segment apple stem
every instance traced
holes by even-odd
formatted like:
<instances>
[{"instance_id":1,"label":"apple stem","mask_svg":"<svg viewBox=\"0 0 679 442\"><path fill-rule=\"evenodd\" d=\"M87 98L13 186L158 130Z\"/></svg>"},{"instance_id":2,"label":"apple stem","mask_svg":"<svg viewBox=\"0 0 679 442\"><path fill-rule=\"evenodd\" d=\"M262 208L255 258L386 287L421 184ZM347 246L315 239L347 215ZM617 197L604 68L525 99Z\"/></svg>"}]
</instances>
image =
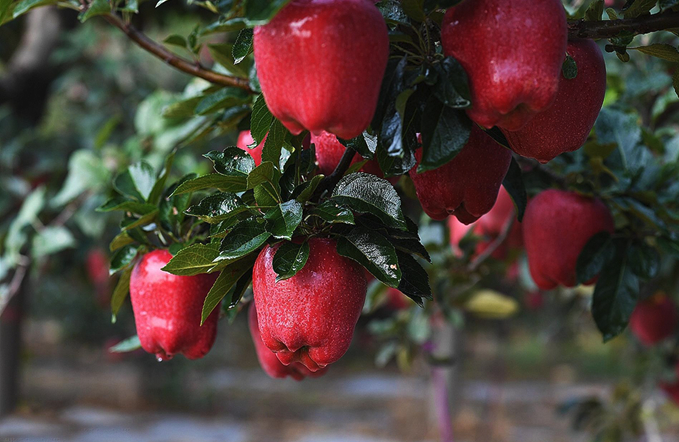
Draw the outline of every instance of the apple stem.
<instances>
[{"instance_id":1,"label":"apple stem","mask_svg":"<svg viewBox=\"0 0 679 442\"><path fill-rule=\"evenodd\" d=\"M347 147L340 161L334 171L323 179L316 190L312 198L312 201L318 201L325 191L332 192L337 184L342 178L351 165L356 152L351 147Z\"/></svg>"}]
</instances>

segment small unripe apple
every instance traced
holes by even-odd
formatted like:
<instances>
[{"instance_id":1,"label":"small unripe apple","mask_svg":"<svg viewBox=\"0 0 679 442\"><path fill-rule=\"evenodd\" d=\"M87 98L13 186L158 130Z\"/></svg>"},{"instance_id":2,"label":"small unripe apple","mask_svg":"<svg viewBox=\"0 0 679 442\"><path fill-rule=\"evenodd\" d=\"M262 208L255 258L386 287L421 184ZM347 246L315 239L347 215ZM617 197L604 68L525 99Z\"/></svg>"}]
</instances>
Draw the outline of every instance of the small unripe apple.
<instances>
[{"instance_id":1,"label":"small unripe apple","mask_svg":"<svg viewBox=\"0 0 679 442\"><path fill-rule=\"evenodd\" d=\"M567 24L564 9L560 0L468 0L448 9L442 24L442 45L446 55L455 57L463 66L469 77L472 107L466 111L471 119L486 128L497 126L510 130L519 130L537 113L546 110L555 101L566 50L567 34Z\"/></svg>"},{"instance_id":2,"label":"small unripe apple","mask_svg":"<svg viewBox=\"0 0 679 442\"><path fill-rule=\"evenodd\" d=\"M219 275L177 276L161 270L173 257L167 250L157 250L146 254L137 264L132 273L130 283L130 294L138 336L145 351L155 355L159 361L169 360L177 354L182 354L189 359L198 359L204 357L210 350L216 338L219 308L215 309L201 327L201 317L204 300Z\"/></svg>"},{"instance_id":3,"label":"small unripe apple","mask_svg":"<svg viewBox=\"0 0 679 442\"><path fill-rule=\"evenodd\" d=\"M335 135L327 132L323 132L318 135L311 135L311 141L315 146L316 159L319 166L319 171L326 176L331 174L340 162L346 148L338 139ZM383 174L376 160L369 160L359 171L373 174L383 178ZM363 157L356 153L352 161L352 164L364 161Z\"/></svg>"},{"instance_id":4,"label":"small unripe apple","mask_svg":"<svg viewBox=\"0 0 679 442\"><path fill-rule=\"evenodd\" d=\"M302 363L294 362L286 366L282 364L274 353L262 342L258 323L256 307L253 302L249 309L248 319L249 321L249 327L259 362L262 368L270 377L275 378L283 379L289 376L298 381L302 380L306 377L319 377L323 375L327 372L328 368L321 369L314 373L308 370Z\"/></svg>"},{"instance_id":5,"label":"small unripe apple","mask_svg":"<svg viewBox=\"0 0 679 442\"><path fill-rule=\"evenodd\" d=\"M308 242L310 247L310 255L304 268L291 278L277 282L272 264L278 245L265 247L256 260L253 275L253 289L262 341L278 358L285 366L300 361L313 373L337 361L348 349L365 300L367 286L363 268L355 262L338 254L336 250L336 240L311 237Z\"/></svg>"},{"instance_id":6,"label":"small unripe apple","mask_svg":"<svg viewBox=\"0 0 679 442\"><path fill-rule=\"evenodd\" d=\"M477 243L475 254L477 256L483 253L504 231L509 222L513 222L505 240L491 255L496 259L505 259L510 251L522 247L522 236L521 225L517 220L513 200L505 188L501 187L495 204L489 212L470 225L465 225L454 217L448 218L448 224L450 231L450 242L456 256L462 256L462 251L459 244L471 229L473 234L481 238Z\"/></svg>"},{"instance_id":7,"label":"small unripe apple","mask_svg":"<svg viewBox=\"0 0 679 442\"><path fill-rule=\"evenodd\" d=\"M540 289L549 290L558 286L573 287L577 284L576 266L579 255L589 240L596 234L604 231L613 233L615 227L613 218L610 211L602 201L573 192L550 189L539 194L528 203L523 221L523 235L530 270L533 280Z\"/></svg>"},{"instance_id":8,"label":"small unripe apple","mask_svg":"<svg viewBox=\"0 0 679 442\"><path fill-rule=\"evenodd\" d=\"M418 198L424 211L434 220L442 220L452 214L463 224L471 224L492 209L496 201L500 187L508 171L512 156L511 152L498 144L482 130L474 125L468 142L453 160L436 169L420 173L416 172L417 165L410 173ZM419 148L415 153L419 165L423 152Z\"/></svg>"},{"instance_id":9,"label":"small unripe apple","mask_svg":"<svg viewBox=\"0 0 679 442\"><path fill-rule=\"evenodd\" d=\"M673 335L676 329L679 318L676 305L670 297L663 293L658 293L650 297L639 302L636 307L630 319L630 327L634 335L638 338L640 342L647 346L652 346L668 338Z\"/></svg>"},{"instance_id":10,"label":"small unripe apple","mask_svg":"<svg viewBox=\"0 0 679 442\"><path fill-rule=\"evenodd\" d=\"M373 2L364 0L293 0L278 13L268 24L256 27L254 33L254 54L261 88L270 111L291 132L296 135L306 129L316 134L326 131L345 139L357 137L368 127L374 115L389 54L389 38L386 23Z\"/></svg>"},{"instance_id":11,"label":"small unripe apple","mask_svg":"<svg viewBox=\"0 0 679 442\"><path fill-rule=\"evenodd\" d=\"M518 131L502 130L513 150L520 155L536 159L544 164L562 153L577 150L584 144L601 110L606 90L606 69L604 60L598 45L592 40L575 40L568 43L568 53L577 63L577 77L568 80L561 74L558 92L554 104L546 110L539 113Z\"/></svg>"},{"instance_id":12,"label":"small unripe apple","mask_svg":"<svg viewBox=\"0 0 679 442\"><path fill-rule=\"evenodd\" d=\"M266 135L261 143L254 148L247 147L256 143L250 131L241 131L238 137L237 143L237 147L241 149L250 154L250 156L254 159L256 167L260 165L262 161L262 152L266 139Z\"/></svg>"}]
</instances>

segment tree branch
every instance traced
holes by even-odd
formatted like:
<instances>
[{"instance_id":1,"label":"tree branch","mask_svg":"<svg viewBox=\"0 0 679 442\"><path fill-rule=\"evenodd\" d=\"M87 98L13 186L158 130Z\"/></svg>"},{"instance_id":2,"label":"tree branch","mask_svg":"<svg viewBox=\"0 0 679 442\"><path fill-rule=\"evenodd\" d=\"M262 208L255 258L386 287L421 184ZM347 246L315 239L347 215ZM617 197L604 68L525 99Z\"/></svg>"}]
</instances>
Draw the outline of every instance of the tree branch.
<instances>
[{"instance_id":1,"label":"tree branch","mask_svg":"<svg viewBox=\"0 0 679 442\"><path fill-rule=\"evenodd\" d=\"M251 93L255 92L250 88L248 80L224 75L218 73L203 67L198 64L185 59L175 54L160 44L154 41L130 24L125 22L122 18L115 14L107 14L102 17L112 25L120 29L133 41L140 47L176 69L196 77L201 78L211 83L215 84L243 89Z\"/></svg>"},{"instance_id":2,"label":"tree branch","mask_svg":"<svg viewBox=\"0 0 679 442\"><path fill-rule=\"evenodd\" d=\"M312 198L312 201L318 201L325 191L332 191L342 178L351 165L356 152L351 147L347 147L340 161L334 171L323 179L316 190Z\"/></svg>"},{"instance_id":3,"label":"tree branch","mask_svg":"<svg viewBox=\"0 0 679 442\"><path fill-rule=\"evenodd\" d=\"M608 39L623 35L636 35L649 33L668 29L679 28L679 12L665 12L660 14L647 15L635 18L600 21L586 21L584 20L572 21L568 23L569 33L569 37L574 38L604 39Z\"/></svg>"}]
</instances>

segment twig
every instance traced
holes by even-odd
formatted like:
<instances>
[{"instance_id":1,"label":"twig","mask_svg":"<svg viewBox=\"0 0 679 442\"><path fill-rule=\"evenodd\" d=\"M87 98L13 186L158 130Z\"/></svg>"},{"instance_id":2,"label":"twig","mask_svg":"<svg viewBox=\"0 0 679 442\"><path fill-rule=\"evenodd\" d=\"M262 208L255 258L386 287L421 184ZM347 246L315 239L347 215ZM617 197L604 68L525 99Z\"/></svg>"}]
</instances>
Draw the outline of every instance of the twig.
<instances>
[{"instance_id":1,"label":"twig","mask_svg":"<svg viewBox=\"0 0 679 442\"><path fill-rule=\"evenodd\" d=\"M249 85L249 81L245 79L223 75L205 68L194 62L185 59L175 54L160 44L149 38L143 33L130 24L125 22L122 18L115 14L107 14L102 17L112 25L120 29L133 41L140 47L166 63L185 73L201 78L211 83L226 86L239 88L254 93Z\"/></svg>"},{"instance_id":2,"label":"twig","mask_svg":"<svg viewBox=\"0 0 679 442\"><path fill-rule=\"evenodd\" d=\"M514 225L515 219L510 219L505 225L500 235L492 242L488 248L487 248L472 261L466 270L471 273L475 272L480 266L484 262L502 245L507 238L511 229Z\"/></svg>"},{"instance_id":3,"label":"twig","mask_svg":"<svg viewBox=\"0 0 679 442\"><path fill-rule=\"evenodd\" d=\"M605 39L609 39L622 35L626 35L630 36L650 33L679 27L679 12L665 12L660 14L648 15L634 18L602 21L589 21L581 20L569 22L568 26L569 30L569 37L574 38Z\"/></svg>"},{"instance_id":4,"label":"twig","mask_svg":"<svg viewBox=\"0 0 679 442\"><path fill-rule=\"evenodd\" d=\"M312 201L318 201L325 191L332 191L342 178L351 165L356 152L351 147L347 147L339 163L333 172L321 181L312 198Z\"/></svg>"}]
</instances>

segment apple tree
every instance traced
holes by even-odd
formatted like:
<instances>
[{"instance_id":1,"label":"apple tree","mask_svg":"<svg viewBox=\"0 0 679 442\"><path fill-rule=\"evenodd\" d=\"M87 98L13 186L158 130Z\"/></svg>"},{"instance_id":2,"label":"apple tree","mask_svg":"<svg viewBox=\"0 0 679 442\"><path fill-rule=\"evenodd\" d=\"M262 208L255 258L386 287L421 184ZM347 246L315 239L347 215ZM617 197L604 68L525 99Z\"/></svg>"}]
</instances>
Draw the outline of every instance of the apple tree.
<instances>
[{"instance_id":1,"label":"apple tree","mask_svg":"<svg viewBox=\"0 0 679 442\"><path fill-rule=\"evenodd\" d=\"M605 342L616 338L632 320L634 334L654 345L677 334L675 303L656 292L676 293L679 244L679 140L676 129L679 2L630 0L622 4L605 1L513 0L511 4L497 0L350 0L192 1L214 15L185 35L170 35L160 44L135 27L136 0L50 1L0 0L0 25L36 7L52 4L77 11L80 21L105 20L154 57L193 77L183 93L155 93L144 110L160 116L153 133L166 149L132 159L94 190L107 198L96 210L120 220L120 232L110 245L110 270L119 277L111 302L114 321L130 294L138 335L116 348L119 352L141 347L163 361L181 353L192 360L205 356L214 343L219 316L232 319L248 307L250 327L262 367L272 377L320 376L347 351L358 316L388 302L404 311L372 327L385 343L379 359L384 362L396 356L404 366L427 347L435 321L460 324L464 310L501 315L515 308L513 301L492 290L500 278L529 291L573 292L593 285L587 307ZM24 247L32 213L41 209L45 196L36 191L27 198L3 242L0 278L14 279L31 265ZM78 202L86 190L78 186L91 155L86 149L71 155L69 175L59 196L66 203ZM676 401L678 380L673 372L679 358L678 345L666 345L659 352L666 362L656 375ZM239 141L205 153L202 167L187 168L185 147L202 140L235 139ZM73 240L58 217L54 230L40 232L52 246ZM592 423L606 410L606 404L577 404ZM657 332L653 307L662 302L670 317ZM17 291L12 282L0 286L0 307ZM593 426L598 435L621 429ZM212 66L201 61L208 50Z\"/></svg>"}]
</instances>

